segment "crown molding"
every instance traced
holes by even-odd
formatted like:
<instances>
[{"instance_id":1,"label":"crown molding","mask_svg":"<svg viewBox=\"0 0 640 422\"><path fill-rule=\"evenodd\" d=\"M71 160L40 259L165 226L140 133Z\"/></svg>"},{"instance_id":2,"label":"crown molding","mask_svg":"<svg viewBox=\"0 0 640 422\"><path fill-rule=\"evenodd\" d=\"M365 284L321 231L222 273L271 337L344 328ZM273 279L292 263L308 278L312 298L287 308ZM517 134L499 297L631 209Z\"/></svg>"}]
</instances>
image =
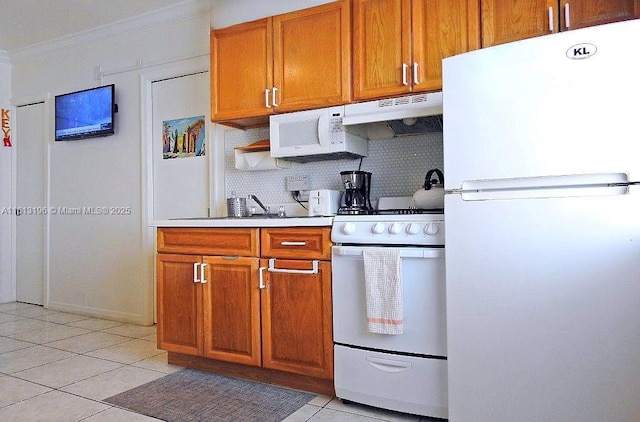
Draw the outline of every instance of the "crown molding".
<instances>
[{"instance_id":1,"label":"crown molding","mask_svg":"<svg viewBox=\"0 0 640 422\"><path fill-rule=\"evenodd\" d=\"M110 38L120 37L156 28L160 25L169 24L206 14L210 16L210 0L186 0L186 1L137 16L67 36L54 39L27 47L5 53L10 63L14 64L36 58L40 56L76 47ZM0 62L3 58L0 49Z\"/></svg>"}]
</instances>

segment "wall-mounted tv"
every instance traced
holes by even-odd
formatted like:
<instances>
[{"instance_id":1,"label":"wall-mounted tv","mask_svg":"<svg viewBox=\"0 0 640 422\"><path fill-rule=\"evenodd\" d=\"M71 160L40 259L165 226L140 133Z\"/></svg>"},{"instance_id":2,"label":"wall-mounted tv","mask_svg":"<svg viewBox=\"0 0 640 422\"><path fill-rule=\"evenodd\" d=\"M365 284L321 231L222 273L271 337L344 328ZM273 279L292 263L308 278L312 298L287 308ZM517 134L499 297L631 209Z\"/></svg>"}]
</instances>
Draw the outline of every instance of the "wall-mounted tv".
<instances>
[{"instance_id":1,"label":"wall-mounted tv","mask_svg":"<svg viewBox=\"0 0 640 422\"><path fill-rule=\"evenodd\" d=\"M63 141L113 135L115 131L114 122L114 115L116 111L115 96L115 88L113 84L98 87L55 96L55 141Z\"/></svg>"}]
</instances>

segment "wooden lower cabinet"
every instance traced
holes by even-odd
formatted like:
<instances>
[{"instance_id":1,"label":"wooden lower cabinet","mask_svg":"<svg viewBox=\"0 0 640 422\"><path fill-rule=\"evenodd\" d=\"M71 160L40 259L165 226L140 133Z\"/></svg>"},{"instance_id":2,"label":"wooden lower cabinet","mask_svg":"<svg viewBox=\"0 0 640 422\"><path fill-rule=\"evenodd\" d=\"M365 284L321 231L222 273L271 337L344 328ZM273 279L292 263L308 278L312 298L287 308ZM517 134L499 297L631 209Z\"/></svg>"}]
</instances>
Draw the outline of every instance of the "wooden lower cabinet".
<instances>
[{"instance_id":1,"label":"wooden lower cabinet","mask_svg":"<svg viewBox=\"0 0 640 422\"><path fill-rule=\"evenodd\" d=\"M263 367L329 379L333 379L333 351L331 295L331 263L326 261L319 261L317 274L304 274L280 272L265 272L265 287L262 291L262 323ZM278 269L307 271L313 267L310 260L277 260ZM268 260L261 259L261 267L268 267Z\"/></svg>"},{"instance_id":2,"label":"wooden lower cabinet","mask_svg":"<svg viewBox=\"0 0 640 422\"><path fill-rule=\"evenodd\" d=\"M242 257L217 257L171 254L157 254L158 331L158 347L165 350L257 366L261 365L260 342L260 294L257 277L258 267L258 258ZM199 268L194 269L194 264L204 264L204 281L193 281L198 276Z\"/></svg>"},{"instance_id":3,"label":"wooden lower cabinet","mask_svg":"<svg viewBox=\"0 0 640 422\"><path fill-rule=\"evenodd\" d=\"M261 366L260 327L260 292L258 282L258 269L259 259L252 257L204 257L203 261L206 265L206 271L208 275L208 282L203 285L203 335L204 345L203 356L210 358L256 366Z\"/></svg>"},{"instance_id":4,"label":"wooden lower cabinet","mask_svg":"<svg viewBox=\"0 0 640 422\"><path fill-rule=\"evenodd\" d=\"M328 238L329 228L279 229L254 229L249 233L230 228L229 235L235 237L239 253L259 255L260 234L274 257L281 256L270 265L269 259L256 256L202 255L202 244L209 244L207 252L214 252L215 245L225 229L172 229L159 229L158 253L156 258L158 341L158 348L168 350L170 363L309 390L324 394L332 394L333 360L331 282L331 264L327 258L331 244ZM297 259L290 259L291 251L278 245L295 245L299 248L303 242L308 252L293 252ZM318 272L310 274L315 257ZM235 241L221 242L227 248Z\"/></svg>"},{"instance_id":5,"label":"wooden lower cabinet","mask_svg":"<svg viewBox=\"0 0 640 422\"><path fill-rule=\"evenodd\" d=\"M169 351L194 355L201 355L203 350L202 286L194 282L194 264L201 263L201 257L192 255L167 254L161 253L156 256L157 306L157 340L158 348Z\"/></svg>"}]
</instances>

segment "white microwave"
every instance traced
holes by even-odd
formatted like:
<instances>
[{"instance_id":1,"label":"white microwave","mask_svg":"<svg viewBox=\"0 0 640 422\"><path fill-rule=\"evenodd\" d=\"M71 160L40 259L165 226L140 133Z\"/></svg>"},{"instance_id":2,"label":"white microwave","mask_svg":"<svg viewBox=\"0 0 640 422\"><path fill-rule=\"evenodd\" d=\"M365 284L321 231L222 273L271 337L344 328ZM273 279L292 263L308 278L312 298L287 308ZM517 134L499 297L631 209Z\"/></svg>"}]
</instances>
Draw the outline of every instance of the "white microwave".
<instances>
[{"instance_id":1,"label":"white microwave","mask_svg":"<svg viewBox=\"0 0 640 422\"><path fill-rule=\"evenodd\" d=\"M285 158L290 161L305 162L349 158L359 158L367 155L368 147L367 140L363 137L345 131L342 122L345 109L344 105L326 108L281 114L270 116L270 153L273 158Z\"/></svg>"}]
</instances>

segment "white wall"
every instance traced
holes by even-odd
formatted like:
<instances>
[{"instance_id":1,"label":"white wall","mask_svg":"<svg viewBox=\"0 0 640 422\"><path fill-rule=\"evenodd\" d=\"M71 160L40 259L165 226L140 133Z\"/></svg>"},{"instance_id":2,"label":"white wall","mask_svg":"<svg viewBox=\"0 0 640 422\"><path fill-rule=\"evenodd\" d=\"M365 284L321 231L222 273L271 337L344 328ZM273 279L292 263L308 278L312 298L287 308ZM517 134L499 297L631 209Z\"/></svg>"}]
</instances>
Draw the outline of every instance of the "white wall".
<instances>
[{"instance_id":1,"label":"white wall","mask_svg":"<svg viewBox=\"0 0 640 422\"><path fill-rule=\"evenodd\" d=\"M106 37L102 39L14 63L12 88L14 101L48 94L52 95L95 86L101 82L95 79L95 70L98 65L104 74L103 84L115 83L119 112L116 116L116 136L71 142L49 142L49 208L66 207L130 207L131 215L57 215L49 217L48 297L45 301L50 308L98 315L143 324L152 322L153 249L150 245L143 201L145 162L143 155L144 141L142 137L141 75L171 66L188 58L208 56L209 46L210 15L208 11L136 31Z\"/></svg>"},{"instance_id":2,"label":"white wall","mask_svg":"<svg viewBox=\"0 0 640 422\"><path fill-rule=\"evenodd\" d=\"M334 0L264 0L260 1L250 0L211 0L211 28L222 28L239 23L250 21L287 12L303 9L321 4L329 3Z\"/></svg>"},{"instance_id":3,"label":"white wall","mask_svg":"<svg viewBox=\"0 0 640 422\"><path fill-rule=\"evenodd\" d=\"M11 219L10 215L1 213L4 208L11 206L12 167L11 148L4 147L2 142L0 142L0 303L15 300L15 289L13 289L13 285L11 273L12 261L12 256L11 252L12 240ZM0 108L9 108L11 93L10 85L11 79L11 66L6 58L0 56Z\"/></svg>"}]
</instances>

